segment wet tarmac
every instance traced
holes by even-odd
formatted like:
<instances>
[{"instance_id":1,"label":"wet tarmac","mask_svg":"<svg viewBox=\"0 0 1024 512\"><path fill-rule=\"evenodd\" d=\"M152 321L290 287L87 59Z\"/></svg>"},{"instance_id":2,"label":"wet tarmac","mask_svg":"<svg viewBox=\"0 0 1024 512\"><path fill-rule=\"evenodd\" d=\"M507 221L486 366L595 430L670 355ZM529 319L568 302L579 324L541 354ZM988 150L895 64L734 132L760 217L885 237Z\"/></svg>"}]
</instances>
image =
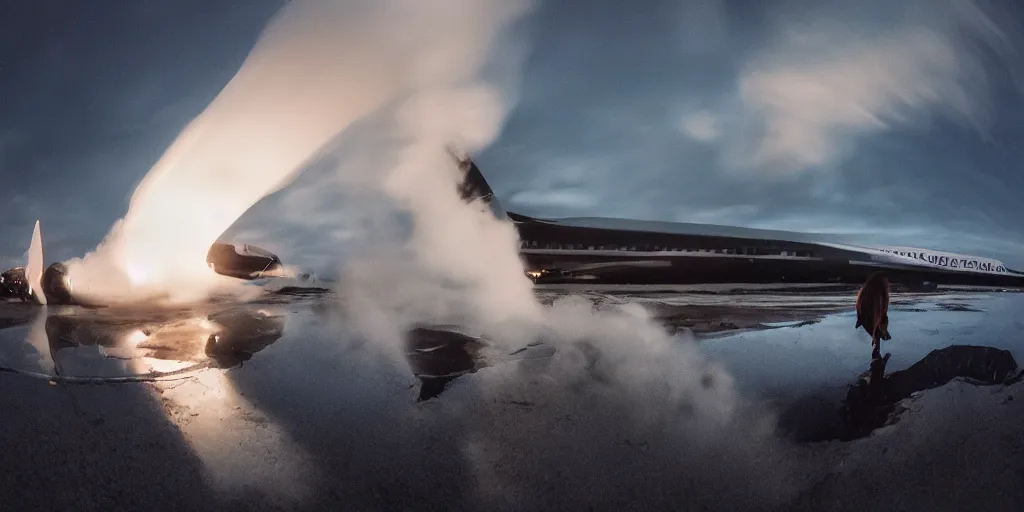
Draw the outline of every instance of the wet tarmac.
<instances>
[{"instance_id":1,"label":"wet tarmac","mask_svg":"<svg viewBox=\"0 0 1024 512\"><path fill-rule=\"evenodd\" d=\"M667 434L651 434L620 413L632 407L594 383L565 385L546 367L557 349L541 341L513 348L445 325L413 328L396 346L376 346L349 332L331 296L302 293L252 304L216 304L181 310L46 308L5 305L0 340L3 422L0 449L7 470L0 490L11 510L266 509L292 510L597 508L619 509L680 503L762 508L784 498L781 483L764 482L765 488L729 485L774 452L760 445L740 463L689 469L670 450L683 441ZM700 352L726 368L743 398L773 407L784 432L809 439L826 431L848 389L869 368L870 342L854 325L853 294L833 291L784 294L644 294L633 292L587 294L596 305L640 302L673 331L695 333ZM889 371L907 368L933 350L959 342L1008 349L1019 360L1024 360L1024 324L1018 318L1024 295L994 292L947 292L895 296L890 314ZM745 450L733 441L723 453Z\"/></svg>"}]
</instances>

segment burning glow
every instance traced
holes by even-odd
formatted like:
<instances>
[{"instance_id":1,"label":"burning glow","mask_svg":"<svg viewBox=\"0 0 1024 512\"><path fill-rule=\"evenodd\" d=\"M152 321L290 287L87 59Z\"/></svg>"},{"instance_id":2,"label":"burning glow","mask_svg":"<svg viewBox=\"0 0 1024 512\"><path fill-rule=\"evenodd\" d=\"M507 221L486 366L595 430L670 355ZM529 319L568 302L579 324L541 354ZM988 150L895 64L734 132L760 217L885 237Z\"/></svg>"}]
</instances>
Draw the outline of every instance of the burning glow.
<instances>
[{"instance_id":1,"label":"burning glow","mask_svg":"<svg viewBox=\"0 0 1024 512\"><path fill-rule=\"evenodd\" d=\"M170 360L148 357L143 357L136 360L135 371L140 374L153 373L168 373L184 369L195 364L188 361L180 361Z\"/></svg>"},{"instance_id":2,"label":"burning glow","mask_svg":"<svg viewBox=\"0 0 1024 512\"><path fill-rule=\"evenodd\" d=\"M301 0L288 3L270 24L239 71L203 113L190 123L135 189L125 218L114 226L95 252L66 263L80 296L108 302L160 297L174 302L202 299L217 287L233 282L210 270L204 261L209 248L251 205L288 184L305 161L333 137L354 122L417 89L436 89L471 78L486 55L478 45L499 27L491 23L448 25L454 19L477 17L502 22L520 13L521 7L508 2L461 0L440 3L412 0L351 2L336 0Z\"/></svg>"},{"instance_id":3,"label":"burning glow","mask_svg":"<svg viewBox=\"0 0 1024 512\"><path fill-rule=\"evenodd\" d=\"M139 329L135 329L129 333L126 337L126 343L132 346L136 346L145 341L148 337L143 331Z\"/></svg>"}]
</instances>

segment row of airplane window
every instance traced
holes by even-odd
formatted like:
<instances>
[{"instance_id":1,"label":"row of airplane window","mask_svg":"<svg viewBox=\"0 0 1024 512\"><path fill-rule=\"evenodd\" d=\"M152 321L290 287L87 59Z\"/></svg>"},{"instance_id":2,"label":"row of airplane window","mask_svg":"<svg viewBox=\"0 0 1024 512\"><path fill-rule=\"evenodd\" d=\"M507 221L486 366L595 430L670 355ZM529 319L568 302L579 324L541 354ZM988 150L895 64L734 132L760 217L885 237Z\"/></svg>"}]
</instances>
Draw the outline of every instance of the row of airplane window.
<instances>
[{"instance_id":1,"label":"row of airplane window","mask_svg":"<svg viewBox=\"0 0 1024 512\"><path fill-rule=\"evenodd\" d=\"M643 252L689 252L765 256L769 255L778 256L810 257L813 255L808 251L790 251L777 249L757 248L748 247L738 248L699 249L649 245L604 245L566 244L522 240L520 248L529 249L570 250L630 251Z\"/></svg>"}]
</instances>

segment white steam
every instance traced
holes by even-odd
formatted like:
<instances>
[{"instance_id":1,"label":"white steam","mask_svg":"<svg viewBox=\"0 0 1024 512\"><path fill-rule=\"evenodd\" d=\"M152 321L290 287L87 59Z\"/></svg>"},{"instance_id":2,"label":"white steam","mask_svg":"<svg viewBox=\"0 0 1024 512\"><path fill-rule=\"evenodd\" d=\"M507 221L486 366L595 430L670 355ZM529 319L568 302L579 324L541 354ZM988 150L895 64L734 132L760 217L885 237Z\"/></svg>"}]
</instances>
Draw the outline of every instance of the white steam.
<instances>
[{"instance_id":1,"label":"white steam","mask_svg":"<svg viewBox=\"0 0 1024 512\"><path fill-rule=\"evenodd\" d=\"M480 203L465 204L454 187L460 175L445 147L451 143L472 153L494 141L512 104L509 91L515 89L516 63L505 60L505 72L498 77L482 73L484 60L475 53L470 59L462 51L451 54L437 53L420 68L435 80L410 84L405 94L380 115L386 118L362 127L372 134L359 133L360 147L338 149L334 159L321 154L321 162L334 162L335 174L323 173L324 190L337 183L376 187L411 219L411 234L387 231L356 241L362 246L343 261L338 291L345 304L346 325L390 354L397 365L405 365L403 340L409 326L451 324L487 336L490 352L506 355L530 341L540 341L555 354L533 370L515 363L482 371L477 391L485 395L516 389L530 400L550 399L553 409L575 408L573 390L581 386L594 392L590 397L625 415L618 420L634 423L629 428L643 433L660 432L673 439L701 440L723 439L738 446L737 435L756 443L771 431L758 421L737 424L742 404L727 373L704 359L696 342L671 336L637 304L596 311L588 300L576 296L544 308L536 298L519 259L517 234L513 224L498 219ZM518 389L523 385L500 378L517 369L544 377L555 389ZM459 46L486 52L495 40L491 32L466 34ZM304 187L299 191L304 200L316 202L314 188ZM477 16L496 16L481 1ZM476 17L467 17L458 26L476 25ZM287 190L281 204L290 204Z\"/></svg>"},{"instance_id":2,"label":"white steam","mask_svg":"<svg viewBox=\"0 0 1024 512\"><path fill-rule=\"evenodd\" d=\"M411 232L384 230L344 260L339 290L351 326L400 361L405 329L420 323L453 322L488 335L499 354L538 339L555 352L533 370L554 388L529 388L534 379L502 379L509 372L529 372L529 365L505 364L482 373L480 395L515 391L559 410L576 407L588 425L611 413L611 437L622 431L671 439L672 455L744 444L738 440L762 440L759 422L737 422L740 403L727 374L705 361L694 342L671 337L637 306L595 312L589 302L573 297L550 307L541 307L519 261L517 231L478 203L465 204L456 193L457 169L445 147L453 145L472 154L494 141L514 101L522 51L505 37L507 29L532 7L528 1L478 0L359 2L308 0L291 2L269 28L235 78L203 114L192 123L135 192L127 216L96 251L70 266L75 288L111 300L161 292L179 301L206 296L217 283L204 261L207 247L256 202L289 183L296 171L316 160L331 168L321 174L326 181L375 189L370 201L386 196L411 222ZM337 140L360 128L373 133L329 164ZM317 188L303 187L299 203L317 203ZM585 397L574 394L582 383Z\"/></svg>"},{"instance_id":3,"label":"white steam","mask_svg":"<svg viewBox=\"0 0 1024 512\"><path fill-rule=\"evenodd\" d=\"M223 280L206 267L205 256L211 244L258 200L288 184L302 164L321 146L362 117L412 94L413 118L422 119L417 110L446 117L449 124L474 121L470 106L468 120L446 111L446 103L462 101L460 89L485 65L493 39L501 35L501 28L521 15L527 5L517 2L462 0L431 2L400 0L385 3L332 0L290 1L268 27L243 66L215 100L182 133L135 190L126 215L93 253L67 264L77 294L112 302L160 295L172 300L194 300L208 295ZM478 133L467 127L464 140L451 141L474 149L494 136L495 129ZM481 107L484 117L495 116L488 91L470 90L464 96ZM418 130L451 127L427 125L412 128Z\"/></svg>"},{"instance_id":4,"label":"white steam","mask_svg":"<svg viewBox=\"0 0 1024 512\"><path fill-rule=\"evenodd\" d=\"M566 297L545 308L545 328L539 332L544 344L525 351L515 363L502 363L454 381L435 409L456 412L456 423L467 438L462 450L476 477L483 508L514 509L565 509L628 510L637 495L658 496L653 500L675 504L675 508L774 509L791 497L798 486L793 465L777 456L786 444L774 436L774 418L744 404L730 376L717 365L709 364L692 338L672 336L655 323L639 305L630 303L597 308L583 297Z\"/></svg>"}]
</instances>

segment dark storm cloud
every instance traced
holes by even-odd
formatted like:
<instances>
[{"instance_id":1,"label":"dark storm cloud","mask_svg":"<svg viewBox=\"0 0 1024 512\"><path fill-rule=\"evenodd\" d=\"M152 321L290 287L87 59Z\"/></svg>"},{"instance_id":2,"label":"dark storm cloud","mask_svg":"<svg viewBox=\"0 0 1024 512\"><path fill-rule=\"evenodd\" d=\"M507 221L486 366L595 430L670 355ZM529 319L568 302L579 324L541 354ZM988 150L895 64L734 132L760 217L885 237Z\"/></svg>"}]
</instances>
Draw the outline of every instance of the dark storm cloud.
<instances>
[{"instance_id":1,"label":"dark storm cloud","mask_svg":"<svg viewBox=\"0 0 1024 512\"><path fill-rule=\"evenodd\" d=\"M657 0L630 5L625 2L546 0L522 26L531 44L519 99L500 139L477 158L497 193L510 209L541 216L615 216L844 233L864 242L916 245L984 254L1024 267L1019 191L1024 190L1022 127L1019 9L1007 3L968 0L726 2ZM92 248L123 211L130 191L184 125L204 108L233 74L279 2L188 2L23 2L0 13L0 168L6 178L20 180L5 192L4 256L20 258L35 218L43 218L47 247L55 259L79 255ZM301 178L293 193L283 191L280 204L295 203L316 186ZM289 247L315 247L309 240L288 240ZM248 224L272 222L273 215L260 215ZM324 239L344 242L344 228ZM309 199L303 204L329 206L333 202ZM263 233L293 233L283 225Z\"/></svg>"},{"instance_id":2,"label":"dark storm cloud","mask_svg":"<svg viewBox=\"0 0 1024 512\"><path fill-rule=\"evenodd\" d=\"M232 76L266 22L283 2L274 0L241 3L217 0L153 1L106 0L87 3L40 0L29 2L5 2L0 8L0 172L9 185L1 196L5 221L0 231L4 241L3 256L18 259L26 248L34 220L41 219L50 260L80 255L95 246L125 208L132 189L188 121L198 114Z\"/></svg>"},{"instance_id":3,"label":"dark storm cloud","mask_svg":"<svg viewBox=\"0 0 1024 512\"><path fill-rule=\"evenodd\" d=\"M1017 197L1024 175L1013 168L1023 155L1014 140L1021 134L1021 30L1019 13L1004 3L945 1L894 2L664 2L645 5L642 15L621 4L582 10L557 2L545 4L546 21L538 21L533 58L526 74L526 92L501 141L480 159L509 208L538 215L608 215L845 233L864 243L924 244L952 250L978 251L1022 264L1023 235Z\"/></svg>"}]
</instances>

